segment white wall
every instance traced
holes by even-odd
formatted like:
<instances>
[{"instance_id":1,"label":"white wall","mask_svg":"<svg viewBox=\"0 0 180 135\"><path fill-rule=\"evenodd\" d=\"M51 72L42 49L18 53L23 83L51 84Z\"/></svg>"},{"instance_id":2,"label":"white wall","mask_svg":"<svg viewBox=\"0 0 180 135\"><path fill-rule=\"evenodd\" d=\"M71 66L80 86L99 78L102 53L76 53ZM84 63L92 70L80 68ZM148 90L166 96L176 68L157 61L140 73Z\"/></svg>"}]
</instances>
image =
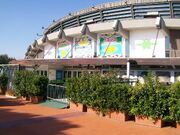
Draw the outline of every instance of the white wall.
<instances>
[{"instance_id":1,"label":"white wall","mask_svg":"<svg viewBox=\"0 0 180 135\"><path fill-rule=\"evenodd\" d=\"M50 69L48 71L48 76L49 80L56 80L56 70Z\"/></svg>"},{"instance_id":2,"label":"white wall","mask_svg":"<svg viewBox=\"0 0 180 135\"><path fill-rule=\"evenodd\" d=\"M44 59L55 59L55 46L48 44L46 44L44 48Z\"/></svg>"},{"instance_id":3,"label":"white wall","mask_svg":"<svg viewBox=\"0 0 180 135\"><path fill-rule=\"evenodd\" d=\"M165 56L165 37L160 30L158 36L156 46L155 45L155 41L157 33L157 29L140 29L138 30L134 30L130 31L130 43L129 41L130 49L130 57L135 58L151 58L153 55L154 45L155 47L155 49L154 54L156 58L164 58Z\"/></svg>"}]
</instances>

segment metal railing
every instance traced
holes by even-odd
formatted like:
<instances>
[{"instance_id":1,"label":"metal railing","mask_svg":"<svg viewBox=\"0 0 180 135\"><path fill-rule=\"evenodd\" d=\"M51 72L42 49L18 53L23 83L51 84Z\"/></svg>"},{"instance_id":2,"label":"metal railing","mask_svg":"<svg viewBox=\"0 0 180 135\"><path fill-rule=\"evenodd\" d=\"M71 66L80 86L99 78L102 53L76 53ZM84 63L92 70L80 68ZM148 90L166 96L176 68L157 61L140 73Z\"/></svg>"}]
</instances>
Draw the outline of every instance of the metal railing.
<instances>
[{"instance_id":1,"label":"metal railing","mask_svg":"<svg viewBox=\"0 0 180 135\"><path fill-rule=\"evenodd\" d=\"M47 89L47 99L55 100L65 102L67 103L68 102L66 97L65 90L66 92L65 86L56 85L52 84L48 84Z\"/></svg>"}]
</instances>

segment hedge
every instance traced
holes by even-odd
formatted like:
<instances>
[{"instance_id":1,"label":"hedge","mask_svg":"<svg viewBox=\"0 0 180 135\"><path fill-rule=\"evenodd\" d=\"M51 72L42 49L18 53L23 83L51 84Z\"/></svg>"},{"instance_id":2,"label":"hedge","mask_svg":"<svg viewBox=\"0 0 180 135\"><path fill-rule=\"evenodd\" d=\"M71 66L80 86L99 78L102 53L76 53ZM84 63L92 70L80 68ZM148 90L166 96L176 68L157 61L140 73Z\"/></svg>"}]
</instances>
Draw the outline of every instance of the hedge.
<instances>
[{"instance_id":1,"label":"hedge","mask_svg":"<svg viewBox=\"0 0 180 135\"><path fill-rule=\"evenodd\" d=\"M71 78L66 81L66 85L67 89L66 92L67 96L71 101L84 104L85 105L93 108L105 114L106 113L114 111L118 111L131 114L133 115L146 117L150 117L154 119L174 120L175 121L180 122L180 82L177 82L171 86L167 87L160 83L158 79L151 74L149 74L145 80L144 84L138 83L134 86L132 86L128 83L123 83L118 81L115 76L111 75L107 75L103 76L99 74L95 74L91 75L89 74L85 74L78 78Z\"/></svg>"}]
</instances>

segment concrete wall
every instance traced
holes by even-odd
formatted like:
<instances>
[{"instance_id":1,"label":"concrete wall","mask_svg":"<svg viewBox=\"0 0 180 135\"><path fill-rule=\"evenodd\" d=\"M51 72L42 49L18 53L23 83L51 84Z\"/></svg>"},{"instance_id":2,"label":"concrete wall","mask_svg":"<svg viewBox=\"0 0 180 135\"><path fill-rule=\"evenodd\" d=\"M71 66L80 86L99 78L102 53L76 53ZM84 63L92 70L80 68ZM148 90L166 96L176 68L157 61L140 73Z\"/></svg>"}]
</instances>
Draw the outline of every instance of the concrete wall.
<instances>
[{"instance_id":1,"label":"concrete wall","mask_svg":"<svg viewBox=\"0 0 180 135\"><path fill-rule=\"evenodd\" d=\"M56 80L56 70L52 69L49 69L48 72L48 76L49 80Z\"/></svg>"},{"instance_id":2,"label":"concrete wall","mask_svg":"<svg viewBox=\"0 0 180 135\"><path fill-rule=\"evenodd\" d=\"M158 36L157 41L155 46L155 42L158 29L139 29L137 30L131 30L130 33L130 41L129 45L130 49L130 57L135 58L150 58L154 55L157 58L164 58L165 56L165 37L160 30ZM154 54L153 52L154 49Z\"/></svg>"}]
</instances>

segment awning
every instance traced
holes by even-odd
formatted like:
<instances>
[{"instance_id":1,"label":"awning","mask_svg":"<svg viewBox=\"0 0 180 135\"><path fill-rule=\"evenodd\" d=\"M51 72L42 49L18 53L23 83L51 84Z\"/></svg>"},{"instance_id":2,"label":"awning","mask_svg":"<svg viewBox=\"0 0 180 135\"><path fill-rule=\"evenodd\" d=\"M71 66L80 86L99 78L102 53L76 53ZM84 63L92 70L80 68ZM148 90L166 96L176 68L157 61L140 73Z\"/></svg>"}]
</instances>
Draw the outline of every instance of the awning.
<instances>
[{"instance_id":1,"label":"awning","mask_svg":"<svg viewBox=\"0 0 180 135\"><path fill-rule=\"evenodd\" d=\"M149 65L156 66L180 66L180 58L128 58L130 59L124 58L74 58L72 59L27 59L12 61L9 63L13 64L28 65L32 65L36 64L41 65L54 65L67 66L71 66L88 65L100 66L103 65L126 65L126 64L129 59L130 63L135 63L138 65L144 65L151 66Z\"/></svg>"}]
</instances>

